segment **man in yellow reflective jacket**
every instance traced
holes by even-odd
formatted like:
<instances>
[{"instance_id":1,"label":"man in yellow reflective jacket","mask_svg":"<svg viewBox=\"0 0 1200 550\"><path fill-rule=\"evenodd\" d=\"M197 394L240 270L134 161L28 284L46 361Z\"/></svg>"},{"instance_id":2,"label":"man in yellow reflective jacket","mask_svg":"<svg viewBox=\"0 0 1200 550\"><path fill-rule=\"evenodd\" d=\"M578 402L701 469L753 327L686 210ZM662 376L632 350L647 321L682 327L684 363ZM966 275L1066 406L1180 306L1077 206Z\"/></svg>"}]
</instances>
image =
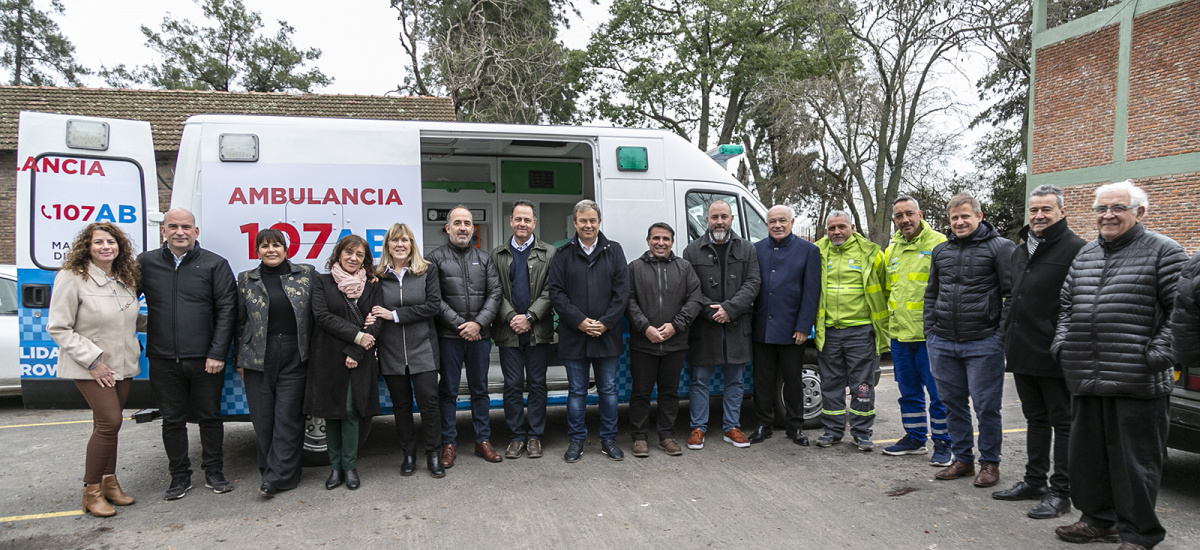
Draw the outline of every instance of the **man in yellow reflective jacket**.
<instances>
[{"instance_id":1,"label":"man in yellow reflective jacket","mask_svg":"<svg viewBox=\"0 0 1200 550\"><path fill-rule=\"evenodd\" d=\"M884 258L879 246L857 233L848 213L836 209L826 217L826 236L816 242L822 257L822 290L815 327L822 387L822 421L825 431L816 441L817 447L828 447L843 439L848 419L852 438L860 451L873 450L872 431L874 416L874 389L880 354L888 349L887 322L888 315ZM851 399L847 408L846 387L850 388Z\"/></svg>"},{"instance_id":2,"label":"man in yellow reflective jacket","mask_svg":"<svg viewBox=\"0 0 1200 550\"><path fill-rule=\"evenodd\" d=\"M927 286L933 248L946 240L945 235L931 228L923 219L923 213L917 200L909 195L901 195L893 203L893 221L897 229L885 253L889 296L889 332L895 379L901 394L899 400L902 423L906 435L896 443L883 449L884 454L896 456L927 453L926 440L931 438L935 446L930 465L944 467L950 465L952 457L947 426L947 412L939 397L935 381L930 369L923 324L924 293ZM928 416L926 406L926 393L928 393Z\"/></svg>"}]
</instances>

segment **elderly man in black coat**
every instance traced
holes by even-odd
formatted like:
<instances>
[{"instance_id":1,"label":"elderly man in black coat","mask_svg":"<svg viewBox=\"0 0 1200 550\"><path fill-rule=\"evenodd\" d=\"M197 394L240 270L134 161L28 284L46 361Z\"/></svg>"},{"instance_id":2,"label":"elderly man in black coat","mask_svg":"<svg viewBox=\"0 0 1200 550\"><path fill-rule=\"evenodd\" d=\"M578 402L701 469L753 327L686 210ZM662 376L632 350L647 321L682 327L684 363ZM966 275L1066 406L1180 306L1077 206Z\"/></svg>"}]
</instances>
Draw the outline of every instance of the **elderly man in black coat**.
<instances>
[{"instance_id":1,"label":"elderly man in black coat","mask_svg":"<svg viewBox=\"0 0 1200 550\"><path fill-rule=\"evenodd\" d=\"M1055 518L1069 512L1071 507L1068 468L1068 446L1071 420L1070 407L1071 399L1061 368L1050 352L1059 309L1058 297L1071 262L1085 242L1068 228L1062 189L1051 185L1042 185L1033 190L1029 199L1028 224L1019 232L1024 244L1014 250L1012 257L1013 290L1003 328L1007 371L1012 373L1027 424L1027 460L1025 477L1011 488L993 493L993 498L1000 500L1042 500L1026 514L1033 519ZM1047 490L1052 434L1054 455L1054 470Z\"/></svg>"},{"instance_id":2,"label":"elderly man in black coat","mask_svg":"<svg viewBox=\"0 0 1200 550\"><path fill-rule=\"evenodd\" d=\"M1188 257L1176 241L1145 229L1141 221L1148 207L1147 194L1128 180L1098 187L1093 208L1100 236L1083 247L1071 264L1060 295L1061 311L1051 351L1059 361L1072 396L1073 419L1069 449L1070 478L1078 481L1071 490L1072 501L1082 514L1079 522L1055 529L1059 537L1070 542L1123 541L1120 550L1152 548L1166 537L1155 511L1168 426L1169 397L1174 386L1170 320L1180 271Z\"/></svg>"},{"instance_id":3,"label":"elderly man in black coat","mask_svg":"<svg viewBox=\"0 0 1200 550\"><path fill-rule=\"evenodd\" d=\"M572 213L576 236L556 251L549 267L549 293L551 302L558 315L559 356L563 361L568 376L568 398L567 403L569 444L564 456L565 462L574 463L580 459L587 434L585 419L587 391L589 383L589 367L594 370L601 418L600 435L602 452L613 460L622 460L624 456L616 441L618 399L615 382L619 359L623 352L621 324L630 294L629 271L623 250L619 243L607 239L599 229L601 218L599 206L593 201L585 199L576 204Z\"/></svg>"}]
</instances>

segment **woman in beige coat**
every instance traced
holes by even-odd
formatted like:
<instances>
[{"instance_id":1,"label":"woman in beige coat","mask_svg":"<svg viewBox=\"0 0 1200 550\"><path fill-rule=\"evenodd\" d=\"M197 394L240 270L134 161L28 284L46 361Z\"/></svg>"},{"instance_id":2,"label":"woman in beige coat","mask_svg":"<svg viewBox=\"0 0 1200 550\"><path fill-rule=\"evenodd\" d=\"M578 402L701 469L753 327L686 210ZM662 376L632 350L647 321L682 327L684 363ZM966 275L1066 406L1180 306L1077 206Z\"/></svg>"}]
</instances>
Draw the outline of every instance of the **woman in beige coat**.
<instances>
[{"instance_id":1,"label":"woman in beige coat","mask_svg":"<svg viewBox=\"0 0 1200 550\"><path fill-rule=\"evenodd\" d=\"M87 446L82 510L98 517L112 516L116 512L110 504L131 505L135 500L123 492L115 477L117 437L122 421L122 412L134 377L139 373L140 344L135 333L145 329L145 316L139 314L138 292L139 272L130 241L120 229L111 223L92 223L78 234L56 278L49 311L48 332L60 348L57 377L74 380L93 412L93 431Z\"/></svg>"}]
</instances>

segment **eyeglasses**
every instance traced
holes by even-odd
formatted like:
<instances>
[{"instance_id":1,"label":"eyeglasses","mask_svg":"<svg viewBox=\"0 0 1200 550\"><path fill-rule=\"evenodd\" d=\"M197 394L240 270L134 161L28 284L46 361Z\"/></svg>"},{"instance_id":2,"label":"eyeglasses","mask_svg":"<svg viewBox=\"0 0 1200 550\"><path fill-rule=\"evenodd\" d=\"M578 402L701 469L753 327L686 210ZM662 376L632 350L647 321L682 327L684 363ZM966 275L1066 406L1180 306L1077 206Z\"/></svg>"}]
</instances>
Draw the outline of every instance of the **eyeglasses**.
<instances>
[{"instance_id":1,"label":"eyeglasses","mask_svg":"<svg viewBox=\"0 0 1200 550\"><path fill-rule=\"evenodd\" d=\"M1115 204L1113 205L1097 205L1092 208L1093 212L1098 215L1103 215L1107 212L1110 212L1115 215L1120 215L1131 209L1131 206L1120 204Z\"/></svg>"}]
</instances>

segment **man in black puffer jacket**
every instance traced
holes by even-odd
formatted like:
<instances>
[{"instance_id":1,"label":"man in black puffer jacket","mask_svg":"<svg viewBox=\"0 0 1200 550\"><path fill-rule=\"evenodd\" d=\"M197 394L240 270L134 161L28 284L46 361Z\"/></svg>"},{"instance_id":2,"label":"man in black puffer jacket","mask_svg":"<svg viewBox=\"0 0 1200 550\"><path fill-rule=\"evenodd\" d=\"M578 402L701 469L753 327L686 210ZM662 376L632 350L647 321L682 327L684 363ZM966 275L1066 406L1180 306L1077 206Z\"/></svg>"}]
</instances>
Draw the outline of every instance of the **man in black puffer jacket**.
<instances>
[{"instance_id":1,"label":"man in black puffer jacket","mask_svg":"<svg viewBox=\"0 0 1200 550\"><path fill-rule=\"evenodd\" d=\"M502 290L497 269L491 255L471 244L475 231L472 214L465 206L457 206L448 213L445 229L450 241L431 252L426 259L436 265L442 293L442 305L437 324L440 371L439 396L442 418L442 452L440 460L444 468L452 467L456 459L456 404L462 372L465 366L470 394L473 425L475 433L475 454L491 463L503 460L490 443L488 376L491 344L490 335L491 326L500 308Z\"/></svg>"},{"instance_id":2,"label":"man in black puffer jacket","mask_svg":"<svg viewBox=\"0 0 1200 550\"><path fill-rule=\"evenodd\" d=\"M941 400L947 409L947 421L954 461L935 475L938 479L950 480L975 474L974 439L970 410L973 403L978 421L980 470L973 483L978 487L991 487L998 482L1002 431L1000 411L1004 378L1004 352L1001 335L1004 306L1011 293L1011 258L1016 245L998 234L992 225L984 221L978 201L969 195L960 194L951 198L948 208L952 232L947 241L933 248L930 272L925 294L923 319L931 368Z\"/></svg>"},{"instance_id":3,"label":"man in black puffer jacket","mask_svg":"<svg viewBox=\"0 0 1200 550\"><path fill-rule=\"evenodd\" d=\"M1094 207L1100 237L1084 246L1072 262L1061 292L1059 321L1051 350L1059 361L1072 396L1073 419L1069 452L1070 478L1079 481L1071 488L1074 505L1083 513L1079 522L1055 529L1059 537L1070 542L1123 541L1122 548L1151 548L1163 540L1166 532L1154 512L1167 433L1169 396L1174 385L1170 317L1174 304L1179 273L1188 258L1179 243L1146 229L1140 222L1148 207L1146 193L1127 180L1098 187Z\"/></svg>"}]
</instances>

